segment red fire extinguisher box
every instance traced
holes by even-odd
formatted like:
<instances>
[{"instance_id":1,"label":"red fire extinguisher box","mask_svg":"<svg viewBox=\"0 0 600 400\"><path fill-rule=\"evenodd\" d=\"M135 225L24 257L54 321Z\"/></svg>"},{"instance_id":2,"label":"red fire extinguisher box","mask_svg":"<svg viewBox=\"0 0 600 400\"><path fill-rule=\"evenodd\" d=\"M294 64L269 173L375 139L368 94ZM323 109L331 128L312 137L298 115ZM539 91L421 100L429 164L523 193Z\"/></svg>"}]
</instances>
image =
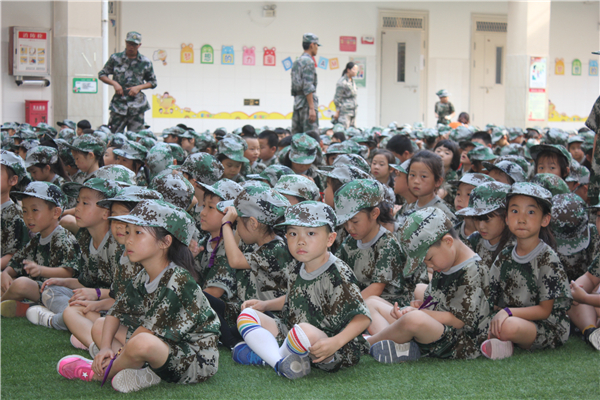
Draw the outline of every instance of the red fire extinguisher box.
<instances>
[{"instance_id":1,"label":"red fire extinguisher box","mask_svg":"<svg viewBox=\"0 0 600 400\"><path fill-rule=\"evenodd\" d=\"M26 122L34 127L41 122L48 123L48 100L25 100L25 118Z\"/></svg>"}]
</instances>

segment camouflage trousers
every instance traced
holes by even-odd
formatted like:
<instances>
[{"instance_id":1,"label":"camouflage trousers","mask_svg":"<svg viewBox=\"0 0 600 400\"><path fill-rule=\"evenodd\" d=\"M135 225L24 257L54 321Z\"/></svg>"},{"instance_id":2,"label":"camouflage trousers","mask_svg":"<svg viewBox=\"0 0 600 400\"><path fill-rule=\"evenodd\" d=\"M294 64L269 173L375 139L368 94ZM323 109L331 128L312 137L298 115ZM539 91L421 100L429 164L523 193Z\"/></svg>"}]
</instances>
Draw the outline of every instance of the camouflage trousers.
<instances>
[{"instance_id":1,"label":"camouflage trousers","mask_svg":"<svg viewBox=\"0 0 600 400\"><path fill-rule=\"evenodd\" d=\"M291 131L292 135L298 133L303 133L307 132L311 130L318 130L319 126L319 119L318 121L319 113L317 108L316 113L316 119L314 123L309 122L309 107L301 107L303 108L293 110Z\"/></svg>"},{"instance_id":2,"label":"camouflage trousers","mask_svg":"<svg viewBox=\"0 0 600 400\"><path fill-rule=\"evenodd\" d=\"M350 127L354 127L355 125L355 121L356 117L354 114L352 115L346 113L340 112L338 119L337 118L338 123L342 124L346 130Z\"/></svg>"},{"instance_id":3,"label":"camouflage trousers","mask_svg":"<svg viewBox=\"0 0 600 400\"><path fill-rule=\"evenodd\" d=\"M125 127L129 131L138 132L143 129L145 124L144 117L144 112L138 113L129 113L126 115L118 114L112 111L110 112L109 126L113 133L121 133L125 132Z\"/></svg>"},{"instance_id":4,"label":"camouflage trousers","mask_svg":"<svg viewBox=\"0 0 600 400\"><path fill-rule=\"evenodd\" d=\"M600 192L600 142L596 139L594 143L593 155L590 181L588 191L589 204L594 205L598 203ZM589 116L586 122L587 127L597 134L600 132L600 97L598 97L593 106Z\"/></svg>"}]
</instances>

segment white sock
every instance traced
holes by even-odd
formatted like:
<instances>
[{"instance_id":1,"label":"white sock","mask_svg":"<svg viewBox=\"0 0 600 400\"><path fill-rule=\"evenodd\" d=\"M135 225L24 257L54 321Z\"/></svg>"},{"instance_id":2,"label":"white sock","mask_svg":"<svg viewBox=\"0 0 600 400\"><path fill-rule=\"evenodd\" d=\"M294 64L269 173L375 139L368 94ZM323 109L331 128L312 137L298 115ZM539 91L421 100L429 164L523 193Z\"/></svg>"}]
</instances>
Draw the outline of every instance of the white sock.
<instances>
[{"instance_id":1,"label":"white sock","mask_svg":"<svg viewBox=\"0 0 600 400\"><path fill-rule=\"evenodd\" d=\"M239 331L247 345L260 357L267 363L274 368L276 364L281 358L279 351L279 346L275 337L267 330L260 326L260 319L257 312L252 309L244 309L237 319L237 326Z\"/></svg>"},{"instance_id":2,"label":"white sock","mask_svg":"<svg viewBox=\"0 0 600 400\"><path fill-rule=\"evenodd\" d=\"M302 357L307 356L311 345L309 339L300 326L296 324L289 332L284 342L280 348L279 353L283 359L290 354L296 354Z\"/></svg>"}]
</instances>

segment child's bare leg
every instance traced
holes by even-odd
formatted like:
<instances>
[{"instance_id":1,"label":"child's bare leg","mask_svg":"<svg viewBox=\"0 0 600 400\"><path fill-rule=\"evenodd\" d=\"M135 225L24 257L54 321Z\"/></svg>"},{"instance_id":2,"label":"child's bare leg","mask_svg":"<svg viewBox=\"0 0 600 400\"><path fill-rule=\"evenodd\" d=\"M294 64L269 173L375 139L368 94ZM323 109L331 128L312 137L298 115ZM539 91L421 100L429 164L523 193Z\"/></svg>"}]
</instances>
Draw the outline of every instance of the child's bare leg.
<instances>
[{"instance_id":1,"label":"child's bare leg","mask_svg":"<svg viewBox=\"0 0 600 400\"><path fill-rule=\"evenodd\" d=\"M8 300L20 300L27 299L38 302L40 301L40 288L37 282L27 277L19 277L13 281L8 289L1 297L1 301Z\"/></svg>"},{"instance_id":2,"label":"child's bare leg","mask_svg":"<svg viewBox=\"0 0 600 400\"><path fill-rule=\"evenodd\" d=\"M127 333L127 329L124 325L120 325L114 338L112 344L112 350L116 353L126 342ZM102 317L97 319L94 323L91 331L92 337L93 342L99 347L102 341L102 334L105 318Z\"/></svg>"},{"instance_id":3,"label":"child's bare leg","mask_svg":"<svg viewBox=\"0 0 600 400\"><path fill-rule=\"evenodd\" d=\"M371 316L372 321L368 329L369 333L374 334L380 332L391 324L396 321L390 314L393 308L393 305L377 296L370 296L365 302L369 309Z\"/></svg>"},{"instance_id":4,"label":"child's bare leg","mask_svg":"<svg viewBox=\"0 0 600 400\"><path fill-rule=\"evenodd\" d=\"M71 333L83 344L87 347L89 347L93 341L92 336L92 328L96 320L100 318L100 314L96 312L91 312L85 313L82 311L86 308L82 306L69 306L64 310L63 315L64 322Z\"/></svg>"},{"instance_id":5,"label":"child's bare leg","mask_svg":"<svg viewBox=\"0 0 600 400\"><path fill-rule=\"evenodd\" d=\"M528 349L534 342L537 335L537 330L535 325L533 322L517 317L510 317L503 322L498 339L505 341L510 341L524 349Z\"/></svg>"},{"instance_id":6,"label":"child's bare leg","mask_svg":"<svg viewBox=\"0 0 600 400\"><path fill-rule=\"evenodd\" d=\"M443 335L445 326L427 314L419 310L415 310L407 313L383 330L367 339L371 345L383 340L391 340L397 343L406 343L412 340L425 344L435 342Z\"/></svg>"},{"instance_id":7,"label":"child's bare leg","mask_svg":"<svg viewBox=\"0 0 600 400\"><path fill-rule=\"evenodd\" d=\"M328 337L324 332L319 329L308 323L300 323L298 325L306 335L310 342L311 346L317 342L322 339L327 339ZM322 363L326 363L330 362L333 356L332 356L322 361ZM309 352L309 355L314 361L315 357L311 354Z\"/></svg>"},{"instance_id":8,"label":"child's bare leg","mask_svg":"<svg viewBox=\"0 0 600 400\"><path fill-rule=\"evenodd\" d=\"M414 296L415 300L419 300L423 301L424 299L424 294L426 289L428 285L420 283L421 284L417 284L415 289L414 292Z\"/></svg>"}]
</instances>

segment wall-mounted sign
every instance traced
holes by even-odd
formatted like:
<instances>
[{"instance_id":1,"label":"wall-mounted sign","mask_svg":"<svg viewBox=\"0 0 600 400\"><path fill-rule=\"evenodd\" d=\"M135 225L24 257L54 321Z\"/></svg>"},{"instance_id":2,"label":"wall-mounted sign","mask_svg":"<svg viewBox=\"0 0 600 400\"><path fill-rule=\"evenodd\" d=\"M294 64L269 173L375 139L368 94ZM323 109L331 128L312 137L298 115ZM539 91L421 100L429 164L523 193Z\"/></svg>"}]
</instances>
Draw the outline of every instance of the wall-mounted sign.
<instances>
[{"instance_id":1,"label":"wall-mounted sign","mask_svg":"<svg viewBox=\"0 0 600 400\"><path fill-rule=\"evenodd\" d=\"M94 94L98 92L98 78L73 78L73 93Z\"/></svg>"},{"instance_id":2,"label":"wall-mounted sign","mask_svg":"<svg viewBox=\"0 0 600 400\"><path fill-rule=\"evenodd\" d=\"M318 63L318 67L326 70L328 65L329 60L327 58L321 57L320 56Z\"/></svg>"},{"instance_id":3,"label":"wall-mounted sign","mask_svg":"<svg viewBox=\"0 0 600 400\"><path fill-rule=\"evenodd\" d=\"M361 44L372 45L374 44L374 37L372 36L362 36L361 39Z\"/></svg>"},{"instance_id":4,"label":"wall-mounted sign","mask_svg":"<svg viewBox=\"0 0 600 400\"><path fill-rule=\"evenodd\" d=\"M255 65L255 47L253 46L249 48L245 46L243 46L243 51L242 64L245 65Z\"/></svg>"},{"instance_id":5,"label":"wall-mounted sign","mask_svg":"<svg viewBox=\"0 0 600 400\"><path fill-rule=\"evenodd\" d=\"M188 44L182 43L181 46L181 63L193 63L194 61L194 57L193 44Z\"/></svg>"},{"instance_id":6,"label":"wall-mounted sign","mask_svg":"<svg viewBox=\"0 0 600 400\"><path fill-rule=\"evenodd\" d=\"M562 58L556 58L555 61L555 75L563 75L565 74L565 70L564 59Z\"/></svg>"},{"instance_id":7,"label":"wall-mounted sign","mask_svg":"<svg viewBox=\"0 0 600 400\"><path fill-rule=\"evenodd\" d=\"M590 60L589 65L589 76L598 76L598 61L596 60Z\"/></svg>"},{"instance_id":8,"label":"wall-mounted sign","mask_svg":"<svg viewBox=\"0 0 600 400\"><path fill-rule=\"evenodd\" d=\"M283 66L285 70L286 71L290 70L292 67L293 62L291 58L292 57L289 57L283 60L282 61Z\"/></svg>"},{"instance_id":9,"label":"wall-mounted sign","mask_svg":"<svg viewBox=\"0 0 600 400\"><path fill-rule=\"evenodd\" d=\"M9 27L9 75L38 76L46 76L50 74L51 29L30 28L20 27Z\"/></svg>"},{"instance_id":10,"label":"wall-mounted sign","mask_svg":"<svg viewBox=\"0 0 600 400\"><path fill-rule=\"evenodd\" d=\"M529 82L529 88L538 88L545 89L546 87L547 76L546 63L546 58L540 57L530 57Z\"/></svg>"},{"instance_id":11,"label":"wall-mounted sign","mask_svg":"<svg viewBox=\"0 0 600 400\"><path fill-rule=\"evenodd\" d=\"M578 59L574 59L572 63L572 75L576 76L580 76L582 73L582 68L581 61Z\"/></svg>"},{"instance_id":12,"label":"wall-mounted sign","mask_svg":"<svg viewBox=\"0 0 600 400\"><path fill-rule=\"evenodd\" d=\"M344 36L340 36L340 51L355 52L356 50L357 43L357 39L356 37Z\"/></svg>"},{"instance_id":13,"label":"wall-mounted sign","mask_svg":"<svg viewBox=\"0 0 600 400\"><path fill-rule=\"evenodd\" d=\"M234 65L234 51L233 46L222 46L222 50L221 59L223 65Z\"/></svg>"},{"instance_id":14,"label":"wall-mounted sign","mask_svg":"<svg viewBox=\"0 0 600 400\"><path fill-rule=\"evenodd\" d=\"M204 64L213 64L214 62L214 52L213 47L207 44L201 47L201 63Z\"/></svg>"},{"instance_id":15,"label":"wall-mounted sign","mask_svg":"<svg viewBox=\"0 0 600 400\"><path fill-rule=\"evenodd\" d=\"M274 47L270 49L266 47L263 48L264 53L263 58L263 65L266 66L275 66L276 64L276 57L275 52L276 48Z\"/></svg>"},{"instance_id":16,"label":"wall-mounted sign","mask_svg":"<svg viewBox=\"0 0 600 400\"><path fill-rule=\"evenodd\" d=\"M164 67L165 66L167 65L166 59L167 57L167 53L166 51L162 49L157 49L159 50L154 51L153 56L153 61L161 61Z\"/></svg>"},{"instance_id":17,"label":"wall-mounted sign","mask_svg":"<svg viewBox=\"0 0 600 400\"><path fill-rule=\"evenodd\" d=\"M331 70L338 69L339 67L339 63L338 58L331 58L329 61L329 65Z\"/></svg>"}]
</instances>

